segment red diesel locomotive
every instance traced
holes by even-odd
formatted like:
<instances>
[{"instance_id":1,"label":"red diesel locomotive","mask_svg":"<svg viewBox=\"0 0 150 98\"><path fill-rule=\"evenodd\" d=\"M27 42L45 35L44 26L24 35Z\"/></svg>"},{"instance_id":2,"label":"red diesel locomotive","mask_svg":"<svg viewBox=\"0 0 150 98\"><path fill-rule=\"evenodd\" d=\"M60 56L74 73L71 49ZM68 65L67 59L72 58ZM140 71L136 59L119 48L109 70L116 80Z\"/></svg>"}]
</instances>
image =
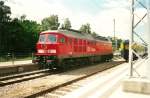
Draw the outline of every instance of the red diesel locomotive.
<instances>
[{"instance_id":1,"label":"red diesel locomotive","mask_svg":"<svg viewBox=\"0 0 150 98\"><path fill-rule=\"evenodd\" d=\"M35 63L37 63L40 65L51 68L64 68L81 63L84 64L108 60L112 59L113 55L112 48L112 44L107 38L99 36L96 37L91 35L92 34L83 33L79 31L70 29L66 30L59 30L45 31L40 33L39 40L36 46L37 52L35 55L36 58L32 61Z\"/></svg>"}]
</instances>

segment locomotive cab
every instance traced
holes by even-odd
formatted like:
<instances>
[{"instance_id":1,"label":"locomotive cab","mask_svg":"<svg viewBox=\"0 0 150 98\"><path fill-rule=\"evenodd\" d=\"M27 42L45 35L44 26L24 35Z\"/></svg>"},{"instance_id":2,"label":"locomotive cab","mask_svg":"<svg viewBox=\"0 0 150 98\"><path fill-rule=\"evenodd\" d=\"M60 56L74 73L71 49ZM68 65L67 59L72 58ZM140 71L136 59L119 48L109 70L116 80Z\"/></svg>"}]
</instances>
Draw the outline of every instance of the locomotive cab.
<instances>
[{"instance_id":1,"label":"locomotive cab","mask_svg":"<svg viewBox=\"0 0 150 98\"><path fill-rule=\"evenodd\" d=\"M57 49L58 51L57 47L58 41L57 42L58 35L54 33L44 33L42 32L39 37L39 40L36 45L37 50L36 57L33 61L33 63L37 63L43 67L45 68L44 66L50 65L53 61L57 59L57 51L58 53Z\"/></svg>"},{"instance_id":2,"label":"locomotive cab","mask_svg":"<svg viewBox=\"0 0 150 98\"><path fill-rule=\"evenodd\" d=\"M57 43L57 35L53 34L41 34L39 38L39 40L37 44L37 55L52 55L57 53L56 45Z\"/></svg>"}]
</instances>

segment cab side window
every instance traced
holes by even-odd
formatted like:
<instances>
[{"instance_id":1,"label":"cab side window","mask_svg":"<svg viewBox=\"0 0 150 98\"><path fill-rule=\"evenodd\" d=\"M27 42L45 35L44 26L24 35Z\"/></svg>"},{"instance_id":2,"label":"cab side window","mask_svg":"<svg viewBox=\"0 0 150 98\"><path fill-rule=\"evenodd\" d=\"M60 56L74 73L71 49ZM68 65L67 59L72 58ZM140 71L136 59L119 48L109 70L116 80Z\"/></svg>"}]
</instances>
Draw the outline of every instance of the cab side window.
<instances>
[{"instance_id":1,"label":"cab side window","mask_svg":"<svg viewBox=\"0 0 150 98\"><path fill-rule=\"evenodd\" d=\"M60 43L65 43L65 38L61 37L63 38L60 38Z\"/></svg>"}]
</instances>

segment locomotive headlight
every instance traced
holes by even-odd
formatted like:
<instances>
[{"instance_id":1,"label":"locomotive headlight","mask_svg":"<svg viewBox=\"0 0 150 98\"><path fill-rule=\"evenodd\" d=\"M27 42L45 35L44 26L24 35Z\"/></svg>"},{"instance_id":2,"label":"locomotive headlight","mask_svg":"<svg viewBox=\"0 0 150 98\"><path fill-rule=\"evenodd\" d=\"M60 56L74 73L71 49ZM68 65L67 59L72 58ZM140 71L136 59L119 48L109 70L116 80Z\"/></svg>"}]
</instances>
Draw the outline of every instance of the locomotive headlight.
<instances>
[{"instance_id":1,"label":"locomotive headlight","mask_svg":"<svg viewBox=\"0 0 150 98\"><path fill-rule=\"evenodd\" d=\"M38 53L44 53L44 50L40 49L39 48Z\"/></svg>"},{"instance_id":2,"label":"locomotive headlight","mask_svg":"<svg viewBox=\"0 0 150 98\"><path fill-rule=\"evenodd\" d=\"M56 49L50 49L52 50L48 50L48 53L56 53Z\"/></svg>"}]
</instances>

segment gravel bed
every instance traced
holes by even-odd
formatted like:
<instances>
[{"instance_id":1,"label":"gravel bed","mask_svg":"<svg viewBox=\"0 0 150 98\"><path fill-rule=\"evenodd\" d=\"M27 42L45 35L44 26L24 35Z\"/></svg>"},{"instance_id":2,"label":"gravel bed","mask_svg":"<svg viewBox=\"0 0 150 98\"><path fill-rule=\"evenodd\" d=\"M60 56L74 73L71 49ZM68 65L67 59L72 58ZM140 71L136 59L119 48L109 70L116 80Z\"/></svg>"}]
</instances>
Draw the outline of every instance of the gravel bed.
<instances>
[{"instance_id":1,"label":"gravel bed","mask_svg":"<svg viewBox=\"0 0 150 98\"><path fill-rule=\"evenodd\" d=\"M84 76L95 72L107 66L112 65L117 65L122 63L120 62L107 62L109 63L104 63L93 66L89 66L85 68L78 69L66 72L58 74L46 76L41 78L31 80L22 82L21 83L17 83L12 85L8 85L3 87L0 87L0 98L21 98L26 96L29 95L42 91L55 86L65 83L68 81L70 81Z\"/></svg>"}]
</instances>

